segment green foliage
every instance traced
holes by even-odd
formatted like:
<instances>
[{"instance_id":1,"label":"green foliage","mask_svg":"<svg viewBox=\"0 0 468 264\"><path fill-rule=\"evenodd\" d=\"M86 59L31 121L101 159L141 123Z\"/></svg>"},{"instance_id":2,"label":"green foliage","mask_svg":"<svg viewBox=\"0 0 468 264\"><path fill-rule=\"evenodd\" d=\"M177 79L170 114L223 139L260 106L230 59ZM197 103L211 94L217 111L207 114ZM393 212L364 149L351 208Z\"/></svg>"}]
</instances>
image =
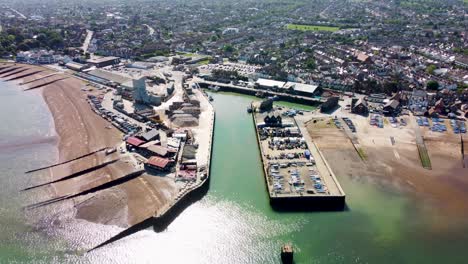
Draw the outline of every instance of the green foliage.
<instances>
[{"instance_id":1,"label":"green foliage","mask_svg":"<svg viewBox=\"0 0 468 264\"><path fill-rule=\"evenodd\" d=\"M455 48L454 47L453 52L465 55L466 56L468 56L468 48Z\"/></svg>"},{"instance_id":2,"label":"green foliage","mask_svg":"<svg viewBox=\"0 0 468 264\"><path fill-rule=\"evenodd\" d=\"M434 74L434 71L438 68L434 65L430 65L426 68L426 72L430 74Z\"/></svg>"},{"instance_id":3,"label":"green foliage","mask_svg":"<svg viewBox=\"0 0 468 264\"><path fill-rule=\"evenodd\" d=\"M211 35L210 41L213 42L217 41L218 39L217 35L213 35L212 37Z\"/></svg>"},{"instance_id":4,"label":"green foliage","mask_svg":"<svg viewBox=\"0 0 468 264\"><path fill-rule=\"evenodd\" d=\"M434 91L438 90L439 86L439 83L437 81L431 80L427 82L426 87L429 90Z\"/></svg>"},{"instance_id":5,"label":"green foliage","mask_svg":"<svg viewBox=\"0 0 468 264\"><path fill-rule=\"evenodd\" d=\"M220 80L243 80L247 81L249 79L245 77L240 75L239 74L236 70L230 71L228 70L216 69L212 71L212 74L213 78Z\"/></svg>"},{"instance_id":6,"label":"green foliage","mask_svg":"<svg viewBox=\"0 0 468 264\"><path fill-rule=\"evenodd\" d=\"M422 165L424 168L431 169L431 161L429 155L425 146L422 146L419 144L417 145L420 158Z\"/></svg>"},{"instance_id":7,"label":"green foliage","mask_svg":"<svg viewBox=\"0 0 468 264\"><path fill-rule=\"evenodd\" d=\"M287 24L286 27L286 29L292 30L309 31L323 31L334 32L339 30L341 28L337 27L328 26L310 25L291 24Z\"/></svg>"},{"instance_id":8,"label":"green foliage","mask_svg":"<svg viewBox=\"0 0 468 264\"><path fill-rule=\"evenodd\" d=\"M307 69L308 69L312 70L316 68L316 63L313 57L309 57L306 61L305 64Z\"/></svg>"},{"instance_id":9,"label":"green foliage","mask_svg":"<svg viewBox=\"0 0 468 264\"><path fill-rule=\"evenodd\" d=\"M272 109L273 105L273 100L271 99L267 99L262 101L259 108L260 112L269 111Z\"/></svg>"},{"instance_id":10,"label":"green foliage","mask_svg":"<svg viewBox=\"0 0 468 264\"><path fill-rule=\"evenodd\" d=\"M10 28L0 33L0 54L3 55L7 53L16 53L19 51L26 51L32 49L40 48L49 49L58 49L63 48L64 44L63 38L58 32L51 30L42 30L33 33L38 37L34 38L32 34L30 35L23 33L20 29L14 28Z\"/></svg>"},{"instance_id":11,"label":"green foliage","mask_svg":"<svg viewBox=\"0 0 468 264\"><path fill-rule=\"evenodd\" d=\"M228 44L227 44L223 46L223 51L229 53L231 53L235 51L234 47L232 45Z\"/></svg>"}]
</instances>

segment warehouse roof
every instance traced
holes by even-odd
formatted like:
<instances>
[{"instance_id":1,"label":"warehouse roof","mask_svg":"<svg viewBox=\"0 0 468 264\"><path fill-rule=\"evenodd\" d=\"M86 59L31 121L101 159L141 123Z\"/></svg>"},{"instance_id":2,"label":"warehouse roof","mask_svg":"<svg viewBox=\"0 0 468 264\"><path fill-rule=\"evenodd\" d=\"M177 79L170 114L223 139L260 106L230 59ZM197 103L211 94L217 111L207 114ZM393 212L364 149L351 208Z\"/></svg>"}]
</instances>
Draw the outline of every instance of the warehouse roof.
<instances>
[{"instance_id":1,"label":"warehouse roof","mask_svg":"<svg viewBox=\"0 0 468 264\"><path fill-rule=\"evenodd\" d=\"M317 90L318 86L318 85L309 84L293 82L288 82L285 84L285 88L289 88L291 87L296 91L302 92L304 93L308 93L312 94L313 93Z\"/></svg>"},{"instance_id":2,"label":"warehouse roof","mask_svg":"<svg viewBox=\"0 0 468 264\"><path fill-rule=\"evenodd\" d=\"M137 147L143 144L144 143L146 142L135 137L129 137L126 141L127 144L132 145Z\"/></svg>"},{"instance_id":3,"label":"warehouse roof","mask_svg":"<svg viewBox=\"0 0 468 264\"><path fill-rule=\"evenodd\" d=\"M166 168L170 161L169 159L153 156L148 159L147 164L155 167L162 168Z\"/></svg>"},{"instance_id":4,"label":"warehouse roof","mask_svg":"<svg viewBox=\"0 0 468 264\"><path fill-rule=\"evenodd\" d=\"M282 88L285 84L285 82L279 81L268 79L259 78L257 81L257 84L261 86L270 87L275 87Z\"/></svg>"}]
</instances>

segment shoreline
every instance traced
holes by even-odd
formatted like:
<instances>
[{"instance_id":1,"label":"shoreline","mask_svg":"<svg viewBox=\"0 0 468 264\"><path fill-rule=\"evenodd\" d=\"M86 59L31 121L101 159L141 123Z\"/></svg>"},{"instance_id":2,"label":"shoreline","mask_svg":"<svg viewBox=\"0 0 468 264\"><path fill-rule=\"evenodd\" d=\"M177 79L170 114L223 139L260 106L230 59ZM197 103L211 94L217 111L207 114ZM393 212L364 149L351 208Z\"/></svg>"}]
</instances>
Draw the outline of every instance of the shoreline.
<instances>
[{"instance_id":1,"label":"shoreline","mask_svg":"<svg viewBox=\"0 0 468 264\"><path fill-rule=\"evenodd\" d=\"M52 118L51 131L55 139L54 145L56 150L56 155L52 163L65 161L84 154L101 147L112 146L118 143L121 137L120 132L113 128L109 129L104 128L109 124L101 118L94 114L85 99L85 95L79 88L85 84L80 80L72 77L61 81L49 84L41 88L40 91L28 91L39 95L45 104ZM89 159L80 160L53 168L46 170L50 173L44 173L40 180L52 181L59 175L68 175L85 167L102 162L106 159L93 154L91 164ZM49 82L61 78L57 75L49 76L36 82L20 86L21 83L28 82L48 75L56 71L41 66L17 64L14 66L21 66L29 69L25 71L38 70L42 71L28 76L9 81L21 90L31 86ZM47 196L41 199L61 196L70 191L80 191L80 188L63 184L53 184L43 188ZM73 218L76 218L79 208L75 208L75 205L79 204L82 199L78 198L71 200L71 205L65 205L66 209L73 209ZM101 171L109 176L105 177L110 179L112 174L110 168L105 168ZM117 172L129 170L124 165L112 170ZM118 222L122 225L128 224L127 219L122 219ZM88 220L88 215L82 215L82 219ZM24 72L17 74L20 75L24 74Z\"/></svg>"},{"instance_id":2,"label":"shoreline","mask_svg":"<svg viewBox=\"0 0 468 264\"><path fill-rule=\"evenodd\" d=\"M68 233L68 228L64 226L60 227L60 222L73 220L69 224L78 224L82 221L93 224L116 227L113 232L109 233L104 237L91 241L85 248L93 248L110 238L118 232L134 226L146 219L151 218L165 211L180 201L171 201L177 197L177 188L172 179L156 177L146 174L132 179L124 180L125 177L137 169L128 155L116 153L108 155L97 153L75 161L47 169L40 177L33 175L38 180L38 184L54 182L53 184L46 184L33 192L38 191L39 199L32 202L38 202L39 206L44 202L52 201L54 205L50 207L54 215L48 215L49 208L39 209L34 213L39 219L41 228L53 228L59 223L58 230L50 232ZM18 64L14 67L23 67L28 69L3 80L13 79L19 90L45 85L38 91L27 91L40 95L44 101L52 118L53 128L56 139L54 143L57 155L51 164L67 161L102 148L113 147L118 148L122 143L123 134L108 121L94 112L88 101L87 93L82 89L87 82L66 74L59 74L51 75L55 70L40 66ZM81 174L85 170L116 159L115 163ZM22 75L26 72L32 72L40 69L42 72L15 79L17 75ZM79 238L69 234L67 240L73 243ZM71 178L63 181L56 181L77 173L79 173ZM208 106L212 107L210 103L206 99Z\"/></svg>"}]
</instances>

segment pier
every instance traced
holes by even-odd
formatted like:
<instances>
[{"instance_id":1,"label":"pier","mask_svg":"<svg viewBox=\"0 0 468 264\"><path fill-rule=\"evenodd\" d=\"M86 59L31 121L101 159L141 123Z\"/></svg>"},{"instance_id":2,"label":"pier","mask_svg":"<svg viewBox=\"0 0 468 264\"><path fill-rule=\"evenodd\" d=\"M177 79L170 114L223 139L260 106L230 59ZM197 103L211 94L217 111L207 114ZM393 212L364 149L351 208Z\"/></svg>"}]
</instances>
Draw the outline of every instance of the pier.
<instances>
[{"instance_id":1,"label":"pier","mask_svg":"<svg viewBox=\"0 0 468 264\"><path fill-rule=\"evenodd\" d=\"M322 154L305 129L305 116L296 117L277 111L262 113L257 112L254 105L252 106L253 111L252 115L262 162L266 187L270 199L270 203L276 210L295 210L316 211L343 210L345 206L345 194L334 174ZM263 122L271 119L277 120L271 123Z\"/></svg>"}]
</instances>

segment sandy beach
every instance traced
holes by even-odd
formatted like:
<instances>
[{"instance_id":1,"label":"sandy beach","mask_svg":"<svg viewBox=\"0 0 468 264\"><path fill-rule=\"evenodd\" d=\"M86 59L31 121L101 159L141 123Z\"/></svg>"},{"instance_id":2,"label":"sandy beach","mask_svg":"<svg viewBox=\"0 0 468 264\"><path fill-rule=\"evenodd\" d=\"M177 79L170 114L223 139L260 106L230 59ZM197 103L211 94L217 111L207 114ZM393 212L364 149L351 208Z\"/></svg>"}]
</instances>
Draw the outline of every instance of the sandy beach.
<instances>
[{"instance_id":1,"label":"sandy beach","mask_svg":"<svg viewBox=\"0 0 468 264\"><path fill-rule=\"evenodd\" d=\"M47 84L41 88L43 97L51 112L54 120L57 137L57 145L59 154L58 161L66 161L104 147L114 147L121 144L122 133L112 126L105 120L93 112L86 100L86 95L81 89L86 83L65 73L53 74L55 71L42 67L16 64L27 70L11 75L8 79L23 75L28 72L37 73L14 80L16 84L27 83L18 87L25 89ZM150 217L166 205L176 195L177 191L172 179L167 179L147 175L143 175L116 186L61 202L68 210L72 210L71 216L96 223L115 225L124 228L140 222ZM121 157L116 153L106 156L102 152L79 160L52 168L42 181L46 182L53 181L96 165L119 158L119 161L105 167L68 180L55 183L40 188L47 189L48 197L44 197L44 200L80 193L126 175L136 170L125 157Z\"/></svg>"}]
</instances>

